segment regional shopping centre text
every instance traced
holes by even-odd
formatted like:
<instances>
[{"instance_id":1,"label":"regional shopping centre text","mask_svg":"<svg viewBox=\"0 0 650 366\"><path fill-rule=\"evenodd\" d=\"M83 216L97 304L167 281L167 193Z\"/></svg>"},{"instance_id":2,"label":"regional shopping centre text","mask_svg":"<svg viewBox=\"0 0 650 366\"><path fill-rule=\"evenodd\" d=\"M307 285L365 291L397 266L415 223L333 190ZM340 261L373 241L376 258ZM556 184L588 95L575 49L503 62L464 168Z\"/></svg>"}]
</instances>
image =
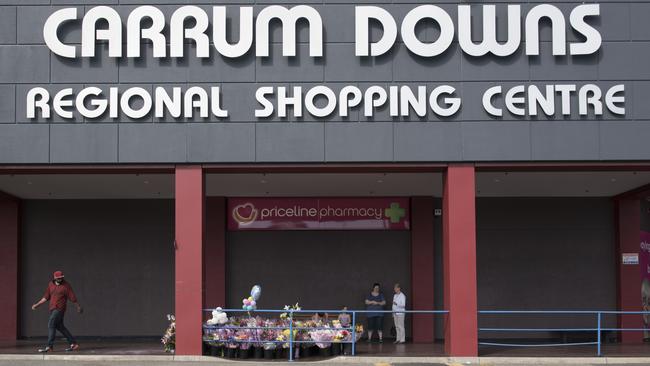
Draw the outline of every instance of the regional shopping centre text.
<instances>
[{"instance_id":1,"label":"regional shopping centre text","mask_svg":"<svg viewBox=\"0 0 650 366\"><path fill-rule=\"evenodd\" d=\"M254 18L251 6L239 6L239 39L235 42L227 41L226 6L212 6L211 17L205 9L191 5L178 7L172 14L168 25L162 10L148 5L134 8L125 19L112 7L98 6L86 11L81 21L81 47L63 43L58 36L58 29L64 24L80 18L76 8L64 8L53 12L44 24L43 33L46 45L59 58L94 58L96 48L107 46L110 58L140 58L142 41L151 43L154 58L210 57L211 50L226 58L234 59L253 51L256 57L269 57L269 24L274 20L282 23L282 54L274 57L296 57L296 26L299 21L308 23L309 57L323 58L323 22L318 10L306 5L287 7L276 5L264 7ZM539 30L541 22L550 21L552 29L551 51L554 56L592 56L601 48L602 36L592 24L600 15L600 4L578 4L570 12L568 18L555 5L539 4L522 13L521 5L497 5L507 7L507 36L503 42L497 42L496 5L458 5L458 16L455 20L443 9L434 5L413 6L399 24L388 11L380 6L356 6L354 30L355 57L370 58L391 52L399 34L404 45L416 58L435 58L447 51L456 38L462 53L478 58L486 56L509 57L523 47L526 57L540 56ZM324 117L335 115L346 117L355 109L372 118L379 110L388 110L391 117L427 116L430 111L440 117L454 116L464 103L481 103L488 116L501 117L507 113L515 116L600 115L606 112L617 115L625 115L625 84L602 86L589 83L488 85L479 100L465 101L454 85L372 85L362 88L353 84L334 89L325 84L307 88L263 85L254 91L256 118L303 116ZM102 89L94 85L78 89L66 88L52 94L45 87L33 87L26 94L26 118L73 118L75 110L86 119L126 116L135 120L152 114L156 117L191 118L229 118L228 106L223 104L220 86L197 85L185 87L157 87L151 90L140 87L114 87ZM436 24L441 29L438 39L426 42L416 36L416 25L421 22ZM482 41L472 40L471 16L483 16ZM370 22L379 22L383 31L379 40L369 40ZM579 41L567 41L567 31L581 34ZM197 45L191 54L185 54L187 40Z\"/></svg>"}]
</instances>

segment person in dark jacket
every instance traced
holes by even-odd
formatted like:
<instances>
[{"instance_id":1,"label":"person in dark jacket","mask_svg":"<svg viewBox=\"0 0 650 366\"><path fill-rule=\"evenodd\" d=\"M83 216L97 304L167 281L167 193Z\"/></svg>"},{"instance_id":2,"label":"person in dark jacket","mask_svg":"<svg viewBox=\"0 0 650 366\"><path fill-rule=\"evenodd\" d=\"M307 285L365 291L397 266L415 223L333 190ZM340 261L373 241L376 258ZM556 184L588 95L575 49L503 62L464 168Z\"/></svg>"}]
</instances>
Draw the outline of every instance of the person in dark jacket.
<instances>
[{"instance_id":1,"label":"person in dark jacket","mask_svg":"<svg viewBox=\"0 0 650 366\"><path fill-rule=\"evenodd\" d=\"M64 326L64 317L68 300L75 304L78 313L82 313L82 309L70 284L65 281L64 274L60 270L53 273L53 280L49 283L43 296L38 302L32 305L32 310L36 310L41 305L48 301L50 314L48 322L48 342L46 347L37 350L42 353L52 352L55 338L57 330L64 335L69 343L69 347L65 351L71 351L78 350L79 346L75 339L68 329Z\"/></svg>"}]
</instances>

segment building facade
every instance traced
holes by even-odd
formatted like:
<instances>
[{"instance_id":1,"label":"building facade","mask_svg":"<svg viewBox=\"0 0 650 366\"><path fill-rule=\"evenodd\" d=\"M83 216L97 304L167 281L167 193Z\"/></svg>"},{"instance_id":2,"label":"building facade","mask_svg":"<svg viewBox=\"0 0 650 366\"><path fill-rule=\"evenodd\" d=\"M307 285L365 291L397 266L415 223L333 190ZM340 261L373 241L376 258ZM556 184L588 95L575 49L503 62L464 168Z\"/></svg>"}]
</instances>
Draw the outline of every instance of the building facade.
<instances>
[{"instance_id":1,"label":"building facade","mask_svg":"<svg viewBox=\"0 0 650 366\"><path fill-rule=\"evenodd\" d=\"M43 335L43 315L26 310L40 295L51 271L63 268L90 310L84 319L70 319L84 336L153 335L164 325L164 314L174 312L178 318L178 354L200 354L202 308L236 305L245 289L261 281L269 308L301 300L310 306L358 308L368 286L379 280L389 292L393 282L404 284L412 309L449 309L445 320L424 317L411 321L408 334L418 343L444 339L449 355L477 355L477 337L499 336L478 334L478 309L640 309L642 272L638 263L622 264L622 254L641 254L639 233L648 225L647 185L650 181L650 106L646 101L650 88L650 24L650 2L464 2L378 1L368 5L344 0L271 1L229 0L215 4L211 1L115 0L0 0L0 191L0 275L3 279L0 309L11 316L0 318L0 339ZM406 199L410 221L407 229L301 228L254 231L228 229L229 201L239 198L277 198ZM106 296L127 289L128 296L113 307L106 303ZM642 327L641 317L622 317L609 323ZM622 341L640 341L641 333L622 334Z\"/></svg>"}]
</instances>

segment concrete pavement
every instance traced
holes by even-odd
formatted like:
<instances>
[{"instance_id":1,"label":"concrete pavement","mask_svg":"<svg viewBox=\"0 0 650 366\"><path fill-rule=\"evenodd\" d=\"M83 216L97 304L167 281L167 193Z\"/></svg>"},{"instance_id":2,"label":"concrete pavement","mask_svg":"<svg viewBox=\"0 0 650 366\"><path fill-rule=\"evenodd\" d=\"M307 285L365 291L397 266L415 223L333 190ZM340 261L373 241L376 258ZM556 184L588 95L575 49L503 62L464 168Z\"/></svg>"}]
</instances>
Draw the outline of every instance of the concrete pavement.
<instances>
[{"instance_id":1,"label":"concrete pavement","mask_svg":"<svg viewBox=\"0 0 650 366\"><path fill-rule=\"evenodd\" d=\"M633 366L650 365L650 358L615 357L587 358L574 357L570 358L559 357L555 358L541 357L537 358L515 357L502 358L498 357L463 358L433 357L338 357L321 361L297 361L297 363L312 363L324 366L337 365L380 366L417 366L421 365L434 366L473 366L478 365L501 366L524 366L528 365L543 366L569 365L582 366L601 365L606 364L610 365ZM210 357L156 356L128 356L84 355L0 355L0 366L155 366L198 366L213 365L236 366L270 365L274 366L291 364L285 361L261 362L232 360Z\"/></svg>"}]
</instances>

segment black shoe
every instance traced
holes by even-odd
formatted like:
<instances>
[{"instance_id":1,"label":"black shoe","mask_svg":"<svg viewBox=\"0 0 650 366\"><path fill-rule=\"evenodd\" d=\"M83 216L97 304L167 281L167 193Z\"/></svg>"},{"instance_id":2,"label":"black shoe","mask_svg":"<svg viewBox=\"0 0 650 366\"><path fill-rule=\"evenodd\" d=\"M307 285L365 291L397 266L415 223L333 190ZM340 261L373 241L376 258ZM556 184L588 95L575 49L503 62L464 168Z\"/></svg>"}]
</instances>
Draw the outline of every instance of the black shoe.
<instances>
[{"instance_id":1,"label":"black shoe","mask_svg":"<svg viewBox=\"0 0 650 366\"><path fill-rule=\"evenodd\" d=\"M42 348L38 349L39 354L40 353L44 353L53 352L53 347L49 346L44 347L46 348Z\"/></svg>"},{"instance_id":2,"label":"black shoe","mask_svg":"<svg viewBox=\"0 0 650 366\"><path fill-rule=\"evenodd\" d=\"M378 343L379 341L379 343L383 343L383 339L379 339Z\"/></svg>"}]
</instances>

